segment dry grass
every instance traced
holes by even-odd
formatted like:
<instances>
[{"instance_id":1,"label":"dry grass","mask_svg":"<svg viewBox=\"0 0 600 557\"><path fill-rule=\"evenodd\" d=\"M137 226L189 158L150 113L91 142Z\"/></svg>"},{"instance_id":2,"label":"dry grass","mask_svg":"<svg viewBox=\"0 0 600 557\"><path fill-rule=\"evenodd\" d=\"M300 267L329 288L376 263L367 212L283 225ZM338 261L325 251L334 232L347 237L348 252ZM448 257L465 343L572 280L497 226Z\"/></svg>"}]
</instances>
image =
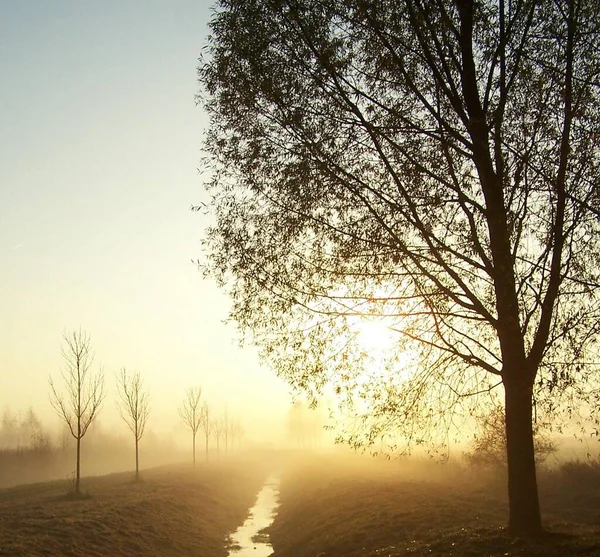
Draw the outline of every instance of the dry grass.
<instances>
[{"instance_id":1,"label":"dry grass","mask_svg":"<svg viewBox=\"0 0 600 557\"><path fill-rule=\"evenodd\" d=\"M471 474L455 470L442 471L439 467L422 463L415 468L395 463L371 465L365 469L350 465L340 469L339 465L325 458L310 465L290 470L282 479L280 512L270 530L276 557L355 556L368 557L412 555L469 556L502 556L506 555L553 556L600 555L600 481L578 485L574 479L582 476L572 470L554 473L540 479L540 495L546 527L550 534L538 540L514 539L506 533L507 506L504 480L500 477L494 482L475 481Z\"/></svg>"},{"instance_id":2,"label":"dry grass","mask_svg":"<svg viewBox=\"0 0 600 557\"><path fill-rule=\"evenodd\" d=\"M226 556L226 536L243 522L265 477L262 469L248 461L199 467L196 471L183 467L168 467L143 471L143 481L134 484L130 473L82 479L83 498L69 495L70 482L64 481L21 486L0 491L0 555L21 556L53 555L68 556L182 556L193 555L213 557Z\"/></svg>"}]
</instances>

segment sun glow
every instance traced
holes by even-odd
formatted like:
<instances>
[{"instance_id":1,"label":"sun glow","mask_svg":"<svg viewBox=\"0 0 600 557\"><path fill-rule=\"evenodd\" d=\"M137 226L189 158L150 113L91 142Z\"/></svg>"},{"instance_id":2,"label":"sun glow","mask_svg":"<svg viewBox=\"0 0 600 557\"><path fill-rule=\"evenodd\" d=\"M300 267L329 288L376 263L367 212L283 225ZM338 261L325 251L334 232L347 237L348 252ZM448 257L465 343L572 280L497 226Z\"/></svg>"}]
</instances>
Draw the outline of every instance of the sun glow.
<instances>
[{"instance_id":1,"label":"sun glow","mask_svg":"<svg viewBox=\"0 0 600 557\"><path fill-rule=\"evenodd\" d=\"M353 323L352 328L355 332L355 340L359 349L368 360L363 373L359 377L358 384L365 384L371 382L385 382L388 378L395 382L399 377L405 379L413 375L417 367L416 354L411 350L402 345L401 338L401 333L382 322L364 317L358 319Z\"/></svg>"},{"instance_id":2,"label":"sun glow","mask_svg":"<svg viewBox=\"0 0 600 557\"><path fill-rule=\"evenodd\" d=\"M398 333L392 331L380 322L364 319L360 319L356 324L357 333L356 338L360 346L372 357L382 357L388 352L393 349L397 341Z\"/></svg>"}]
</instances>

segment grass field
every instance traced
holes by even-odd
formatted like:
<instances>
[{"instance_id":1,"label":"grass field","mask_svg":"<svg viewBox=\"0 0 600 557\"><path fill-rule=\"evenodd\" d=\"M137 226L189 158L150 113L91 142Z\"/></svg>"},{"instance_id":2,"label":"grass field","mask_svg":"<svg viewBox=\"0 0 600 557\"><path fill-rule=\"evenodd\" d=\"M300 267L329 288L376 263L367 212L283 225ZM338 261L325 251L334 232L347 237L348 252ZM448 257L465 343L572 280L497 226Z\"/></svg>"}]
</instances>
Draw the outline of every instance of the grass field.
<instances>
[{"instance_id":1,"label":"grass field","mask_svg":"<svg viewBox=\"0 0 600 557\"><path fill-rule=\"evenodd\" d=\"M113 557L148 556L185 556L218 557L227 555L226 536L243 522L266 476L262 468L247 461L200 465L195 471L185 467L167 467L143 471L141 483L133 483L131 473L86 478L82 480L83 497L76 498L69 494L70 482L62 481L27 485L0 490L0 555L15 556L109 556Z\"/></svg>"},{"instance_id":2,"label":"grass field","mask_svg":"<svg viewBox=\"0 0 600 557\"><path fill-rule=\"evenodd\" d=\"M269 530L276 557L380 557L410 555L415 556L503 556L507 555L558 556L600 555L600 474L584 475L586 467L540 475L540 494L545 526L550 534L538 540L514 539L506 533L507 509L505 482L501 478L491 481L477 480L470 472L446 471L438 466L423 463L411 468L394 462L373 464L368 466L348 464L344 466L325 458L288 471L282 479L279 513Z\"/></svg>"},{"instance_id":3,"label":"grass field","mask_svg":"<svg viewBox=\"0 0 600 557\"><path fill-rule=\"evenodd\" d=\"M572 465L540 476L540 494L547 536L536 540L515 539L506 533L507 507L504 478L475 478L472 472L426 463L383 462L350 457L312 457L300 463L297 456L287 456L279 462L284 465L278 514L269 530L276 557L349 557L436 556L600 556L600 466ZM228 536L244 521L276 459L269 455L263 460L272 466L259 465L256 458L201 465L195 471L183 466L170 466L143 471L143 482L133 483L131 473L84 478L82 484L84 495L78 498L69 493L72 486L66 481L32 484L0 490L0 556L66 556L81 557L178 556L219 557L227 555Z\"/></svg>"}]
</instances>

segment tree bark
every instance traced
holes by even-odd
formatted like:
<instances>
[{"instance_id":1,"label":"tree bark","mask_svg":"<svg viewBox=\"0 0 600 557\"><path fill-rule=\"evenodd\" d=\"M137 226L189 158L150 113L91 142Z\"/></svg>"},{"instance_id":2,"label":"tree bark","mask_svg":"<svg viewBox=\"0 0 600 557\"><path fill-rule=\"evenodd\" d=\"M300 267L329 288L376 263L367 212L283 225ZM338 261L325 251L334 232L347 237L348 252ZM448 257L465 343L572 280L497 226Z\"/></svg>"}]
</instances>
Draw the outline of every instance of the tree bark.
<instances>
[{"instance_id":1,"label":"tree bark","mask_svg":"<svg viewBox=\"0 0 600 557\"><path fill-rule=\"evenodd\" d=\"M505 410L507 449L509 505L509 529L512 534L520 536L532 536L540 534L542 530L537 484L533 436L532 409L532 381L510 379L504 379L505 396Z\"/></svg>"},{"instance_id":2,"label":"tree bark","mask_svg":"<svg viewBox=\"0 0 600 557\"><path fill-rule=\"evenodd\" d=\"M77 438L76 462L76 474L75 493L78 494L80 493L80 453L81 437Z\"/></svg>"},{"instance_id":3,"label":"tree bark","mask_svg":"<svg viewBox=\"0 0 600 557\"><path fill-rule=\"evenodd\" d=\"M136 437L135 449L136 457L136 481L139 481L139 441Z\"/></svg>"},{"instance_id":4,"label":"tree bark","mask_svg":"<svg viewBox=\"0 0 600 557\"><path fill-rule=\"evenodd\" d=\"M196 465L196 447L195 438L195 434L193 434L193 466L195 469Z\"/></svg>"}]
</instances>

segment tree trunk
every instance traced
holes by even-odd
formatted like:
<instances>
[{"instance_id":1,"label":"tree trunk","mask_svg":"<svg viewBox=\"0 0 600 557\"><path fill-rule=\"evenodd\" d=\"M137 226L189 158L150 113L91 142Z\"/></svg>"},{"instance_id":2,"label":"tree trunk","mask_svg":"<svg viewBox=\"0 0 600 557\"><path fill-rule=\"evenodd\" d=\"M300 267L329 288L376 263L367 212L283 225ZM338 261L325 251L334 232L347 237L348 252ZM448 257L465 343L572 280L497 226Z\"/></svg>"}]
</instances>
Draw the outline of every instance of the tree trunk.
<instances>
[{"instance_id":1,"label":"tree trunk","mask_svg":"<svg viewBox=\"0 0 600 557\"><path fill-rule=\"evenodd\" d=\"M196 451L195 434L193 434L193 466L194 470L196 466Z\"/></svg>"},{"instance_id":2,"label":"tree trunk","mask_svg":"<svg viewBox=\"0 0 600 557\"><path fill-rule=\"evenodd\" d=\"M80 493L80 454L81 437L77 437L76 460L76 476L75 489L75 493L78 494Z\"/></svg>"},{"instance_id":3,"label":"tree trunk","mask_svg":"<svg viewBox=\"0 0 600 557\"><path fill-rule=\"evenodd\" d=\"M136 467L136 481L139 481L139 441L136 437L135 447Z\"/></svg>"},{"instance_id":4,"label":"tree trunk","mask_svg":"<svg viewBox=\"0 0 600 557\"><path fill-rule=\"evenodd\" d=\"M206 462L208 462L209 454L209 440L207 435L205 442L205 450Z\"/></svg>"},{"instance_id":5,"label":"tree trunk","mask_svg":"<svg viewBox=\"0 0 600 557\"><path fill-rule=\"evenodd\" d=\"M539 535L542 531L538 494L534 453L532 414L532 385L527 382L512 379L504 380L505 395L505 409L508 473L509 511L509 529L512 534L522 536Z\"/></svg>"}]
</instances>

